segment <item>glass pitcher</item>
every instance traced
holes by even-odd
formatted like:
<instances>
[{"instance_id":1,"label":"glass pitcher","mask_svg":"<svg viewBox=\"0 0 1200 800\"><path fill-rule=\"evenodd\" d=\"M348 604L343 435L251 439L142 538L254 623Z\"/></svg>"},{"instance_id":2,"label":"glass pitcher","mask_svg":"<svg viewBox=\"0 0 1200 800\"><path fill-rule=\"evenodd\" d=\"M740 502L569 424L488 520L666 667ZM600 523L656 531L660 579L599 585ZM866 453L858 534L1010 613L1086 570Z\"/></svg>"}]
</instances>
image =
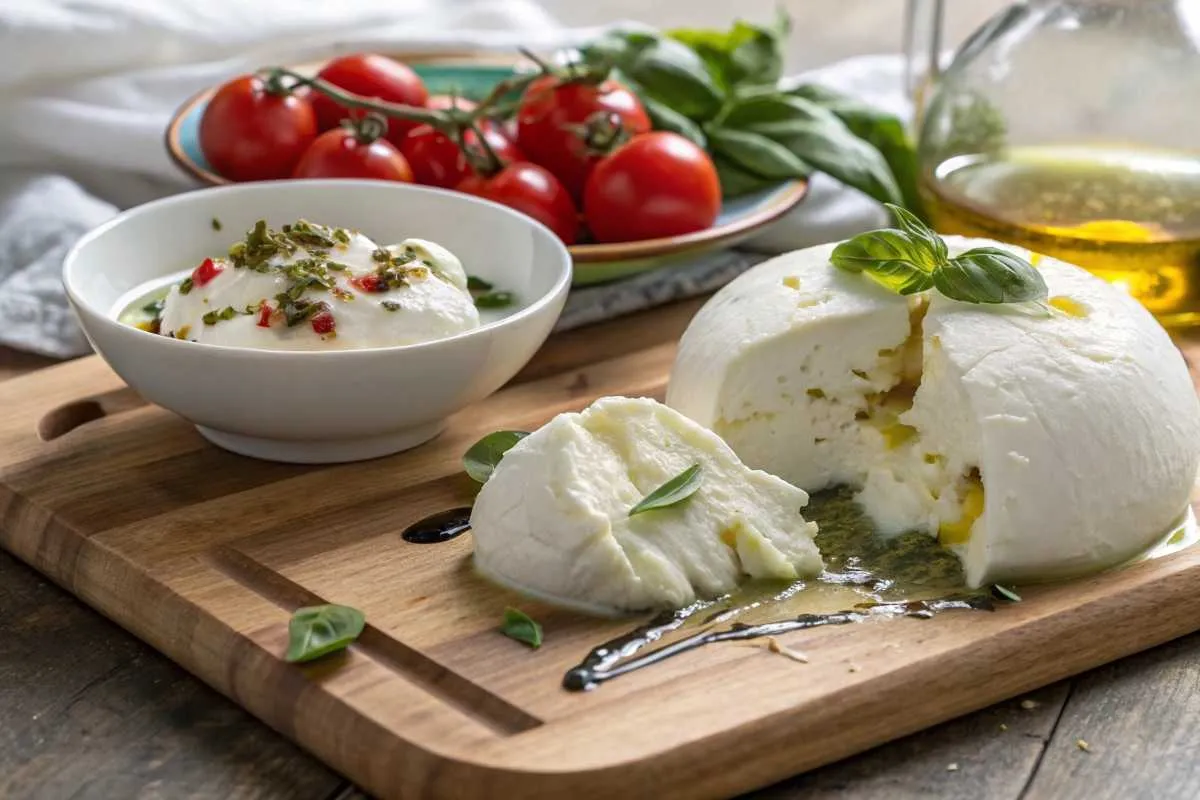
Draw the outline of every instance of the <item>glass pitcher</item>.
<instances>
[{"instance_id":1,"label":"glass pitcher","mask_svg":"<svg viewBox=\"0 0 1200 800\"><path fill-rule=\"evenodd\" d=\"M943 69L941 31L945 0L909 0L907 33L908 81L914 102L921 196L925 212L939 232L992 237L1075 263L1124 286L1166 325L1200 325L1200 0L1027 0L1009 6L966 40Z\"/></svg>"}]
</instances>

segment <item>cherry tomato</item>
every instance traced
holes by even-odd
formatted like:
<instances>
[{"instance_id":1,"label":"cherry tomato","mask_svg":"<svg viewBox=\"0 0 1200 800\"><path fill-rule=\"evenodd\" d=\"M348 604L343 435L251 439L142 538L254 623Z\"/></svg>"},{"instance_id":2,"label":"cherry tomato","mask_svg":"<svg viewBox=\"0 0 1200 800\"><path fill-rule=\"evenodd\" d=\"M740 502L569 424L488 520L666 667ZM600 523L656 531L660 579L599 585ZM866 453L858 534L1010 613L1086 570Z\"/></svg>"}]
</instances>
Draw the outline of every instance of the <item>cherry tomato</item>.
<instances>
[{"instance_id":1,"label":"cherry tomato","mask_svg":"<svg viewBox=\"0 0 1200 800\"><path fill-rule=\"evenodd\" d=\"M247 75L236 78L221 86L205 107L199 126L199 146L207 161L218 174L233 181L269 180L287 177L318 134L316 117L311 103L304 97L269 91L266 82L257 76Z\"/></svg>"},{"instance_id":2,"label":"cherry tomato","mask_svg":"<svg viewBox=\"0 0 1200 800\"><path fill-rule=\"evenodd\" d=\"M383 123L381 119L377 128L340 128L322 133L304 154L293 173L294 178L365 178L409 182L413 180L412 170L403 155L386 139L378 138L383 132Z\"/></svg>"},{"instance_id":3,"label":"cherry tomato","mask_svg":"<svg viewBox=\"0 0 1200 800\"><path fill-rule=\"evenodd\" d=\"M385 56L367 53L359 53L336 58L325 65L316 76L340 88L361 96L414 106L425 106L428 96L428 91L419 76L407 65ZM321 130L335 128L343 118L357 118L363 112L353 111L314 90L313 104ZM418 123L389 118L388 139L398 146L407 132Z\"/></svg>"},{"instance_id":4,"label":"cherry tomato","mask_svg":"<svg viewBox=\"0 0 1200 800\"><path fill-rule=\"evenodd\" d=\"M412 130L400 146L401 151L408 161L418 183L447 188L455 187L472 172L467 158L454 140L430 126L422 125ZM487 143L495 155L506 164L526 159L512 141L491 121L481 121L480 126ZM428 107L445 110L452 107L450 97L439 95L430 98ZM478 138L471 130L464 134L464 140L469 148L478 149ZM476 105L468 100L458 99L454 106L462 110L471 110Z\"/></svg>"},{"instance_id":5,"label":"cherry tomato","mask_svg":"<svg viewBox=\"0 0 1200 800\"><path fill-rule=\"evenodd\" d=\"M593 152L580 129L591 121L613 115L630 135L650 131L650 121L640 101L630 90L614 80L607 80L597 85L580 82L563 82L554 76L546 76L531 83L525 90L517 115L517 144L532 161L545 167L558 177L576 200L581 198L588 174L603 153Z\"/></svg>"},{"instance_id":6,"label":"cherry tomato","mask_svg":"<svg viewBox=\"0 0 1200 800\"><path fill-rule=\"evenodd\" d=\"M578 225L578 212L565 188L549 171L535 164L522 161L511 163L492 176L470 175L456 187L460 191L471 194L508 206L529 216L550 228L567 245L575 243Z\"/></svg>"},{"instance_id":7,"label":"cherry tomato","mask_svg":"<svg viewBox=\"0 0 1200 800\"><path fill-rule=\"evenodd\" d=\"M633 241L686 234L711 227L721 209L721 190L715 167L706 153L684 137L668 132L651 132L634 137L598 163L593 170L586 186L583 206L585 219L596 240L603 242Z\"/></svg>"}]
</instances>

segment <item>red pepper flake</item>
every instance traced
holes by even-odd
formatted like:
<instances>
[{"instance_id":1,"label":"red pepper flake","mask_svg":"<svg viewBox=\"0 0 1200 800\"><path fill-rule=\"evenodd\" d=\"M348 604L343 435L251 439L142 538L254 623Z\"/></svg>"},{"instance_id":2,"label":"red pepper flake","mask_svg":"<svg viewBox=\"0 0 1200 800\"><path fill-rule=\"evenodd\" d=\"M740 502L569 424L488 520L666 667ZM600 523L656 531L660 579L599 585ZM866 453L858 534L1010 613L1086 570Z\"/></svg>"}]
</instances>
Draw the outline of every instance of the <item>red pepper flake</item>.
<instances>
[{"instance_id":1,"label":"red pepper flake","mask_svg":"<svg viewBox=\"0 0 1200 800\"><path fill-rule=\"evenodd\" d=\"M335 321L331 312L323 311L318 313L311 318L311 325L314 332L320 335L332 334L335 329Z\"/></svg>"},{"instance_id":2,"label":"red pepper flake","mask_svg":"<svg viewBox=\"0 0 1200 800\"><path fill-rule=\"evenodd\" d=\"M266 328L270 327L273 310L269 304L264 301L259 307L257 323L258 327Z\"/></svg>"},{"instance_id":3,"label":"red pepper flake","mask_svg":"<svg viewBox=\"0 0 1200 800\"><path fill-rule=\"evenodd\" d=\"M224 271L224 267L216 263L210 258L206 258L193 272L191 276L194 286L203 287L219 274Z\"/></svg>"},{"instance_id":4,"label":"red pepper flake","mask_svg":"<svg viewBox=\"0 0 1200 800\"><path fill-rule=\"evenodd\" d=\"M351 278L349 282L361 291L368 293L375 293L386 292L388 288L386 283L380 276L369 274Z\"/></svg>"}]
</instances>

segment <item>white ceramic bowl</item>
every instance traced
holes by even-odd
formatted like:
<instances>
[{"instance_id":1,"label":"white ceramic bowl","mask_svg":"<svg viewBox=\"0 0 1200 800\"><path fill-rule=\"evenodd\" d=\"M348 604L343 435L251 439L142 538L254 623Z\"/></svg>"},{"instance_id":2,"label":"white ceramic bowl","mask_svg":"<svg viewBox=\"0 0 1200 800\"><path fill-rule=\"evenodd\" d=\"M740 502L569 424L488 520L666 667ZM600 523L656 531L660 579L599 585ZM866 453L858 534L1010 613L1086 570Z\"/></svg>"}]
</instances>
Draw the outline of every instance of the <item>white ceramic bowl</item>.
<instances>
[{"instance_id":1,"label":"white ceramic bowl","mask_svg":"<svg viewBox=\"0 0 1200 800\"><path fill-rule=\"evenodd\" d=\"M130 209L82 238L65 258L64 279L67 294L91 343L115 371L143 397L188 419L214 444L245 455L295 463L331 463L377 457L417 446L439 433L449 415L497 390L520 370L544 341L561 312L571 280L570 258L564 246L548 229L505 207L458 193L391 182L344 180L299 181L291 180L202 189ZM416 236L443 244L460 258L466 270L518 295L520 310L498 321L452 337L415 345L342 351L284 352L213 346L154 335L116 321L119 312L137 297L137 287L198 264L204 257L222 253L261 217L274 227L303 218L317 223L356 228L381 245ZM221 231L213 230L212 219L221 221Z\"/></svg>"}]
</instances>

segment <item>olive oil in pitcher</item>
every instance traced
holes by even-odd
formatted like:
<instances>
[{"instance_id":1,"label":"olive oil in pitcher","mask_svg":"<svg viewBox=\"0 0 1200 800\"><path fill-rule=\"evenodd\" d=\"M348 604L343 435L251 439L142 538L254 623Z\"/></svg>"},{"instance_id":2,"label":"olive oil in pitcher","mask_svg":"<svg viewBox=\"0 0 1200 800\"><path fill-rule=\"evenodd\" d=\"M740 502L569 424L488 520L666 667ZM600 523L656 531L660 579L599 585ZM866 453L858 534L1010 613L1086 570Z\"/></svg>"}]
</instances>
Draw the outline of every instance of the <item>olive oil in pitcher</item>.
<instances>
[{"instance_id":1,"label":"olive oil in pitcher","mask_svg":"<svg viewBox=\"0 0 1200 800\"><path fill-rule=\"evenodd\" d=\"M941 232L998 239L1076 264L1126 288L1167 326L1200 325L1200 154L1131 149L1057 146L1003 149L991 155L955 155L923 173L921 192L933 225Z\"/></svg>"}]
</instances>

